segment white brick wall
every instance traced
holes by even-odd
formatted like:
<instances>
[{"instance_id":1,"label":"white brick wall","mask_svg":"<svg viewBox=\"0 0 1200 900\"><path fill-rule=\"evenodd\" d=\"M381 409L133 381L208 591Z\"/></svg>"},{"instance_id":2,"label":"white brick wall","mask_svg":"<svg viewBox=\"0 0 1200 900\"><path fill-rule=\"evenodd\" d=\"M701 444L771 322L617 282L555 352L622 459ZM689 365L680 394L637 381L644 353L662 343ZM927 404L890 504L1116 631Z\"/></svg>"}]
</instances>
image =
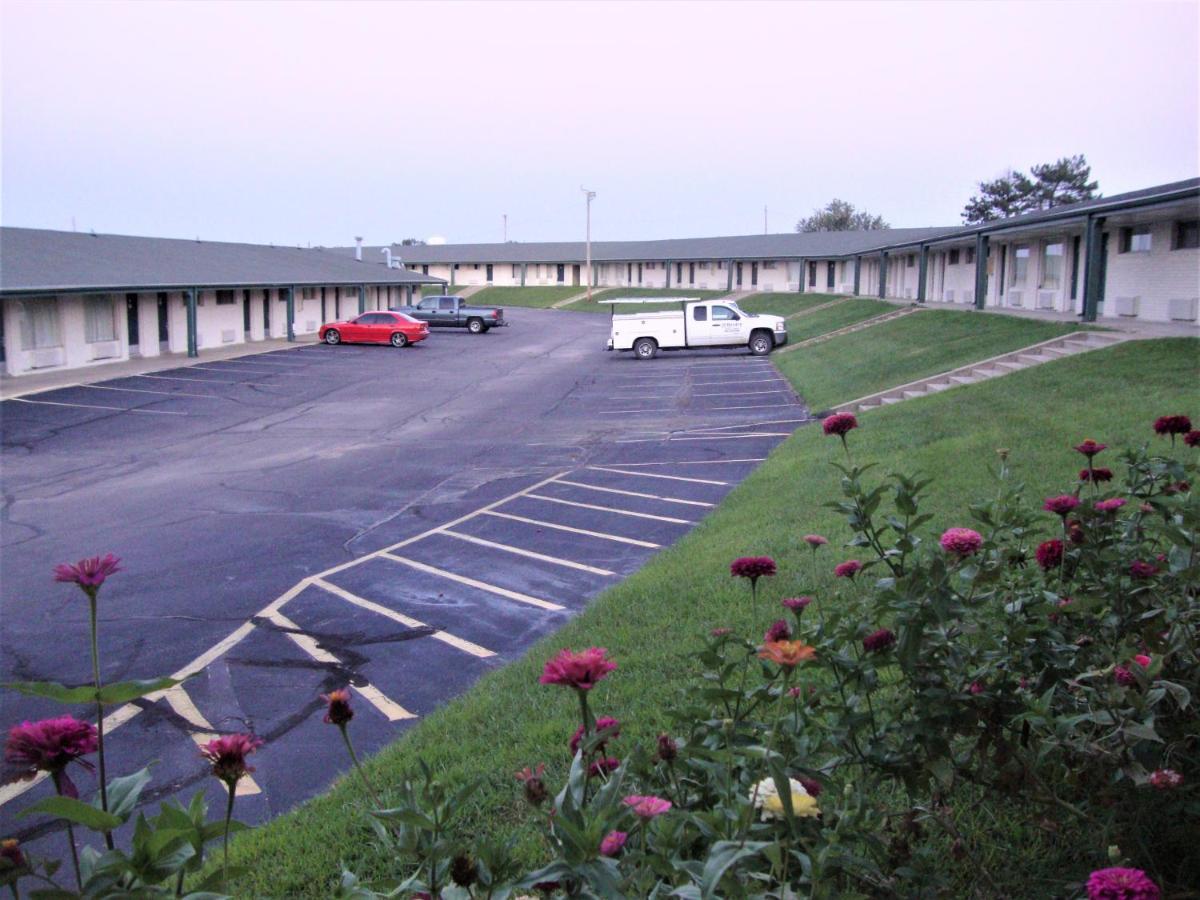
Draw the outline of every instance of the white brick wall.
<instances>
[{"instance_id":1,"label":"white brick wall","mask_svg":"<svg viewBox=\"0 0 1200 900\"><path fill-rule=\"evenodd\" d=\"M1152 321L1170 321L1169 304L1172 299L1187 299L1200 297L1200 249L1172 250L1174 220L1156 223L1151 226L1151 248L1149 252L1120 253L1120 227L1114 226L1109 229L1108 244L1107 281L1105 293L1104 318L1117 316L1117 297L1139 297L1139 318Z\"/></svg>"}]
</instances>

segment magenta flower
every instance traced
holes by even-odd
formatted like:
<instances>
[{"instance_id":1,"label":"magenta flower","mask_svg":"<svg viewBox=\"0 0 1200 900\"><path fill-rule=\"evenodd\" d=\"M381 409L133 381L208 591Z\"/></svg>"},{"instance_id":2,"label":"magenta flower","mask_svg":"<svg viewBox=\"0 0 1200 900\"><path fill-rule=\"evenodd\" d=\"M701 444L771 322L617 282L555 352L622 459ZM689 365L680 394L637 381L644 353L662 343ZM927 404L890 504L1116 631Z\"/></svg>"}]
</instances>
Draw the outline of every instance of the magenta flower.
<instances>
[{"instance_id":1,"label":"magenta flower","mask_svg":"<svg viewBox=\"0 0 1200 900\"><path fill-rule=\"evenodd\" d=\"M753 584L760 576L774 576L776 572L776 564L771 557L762 556L758 557L742 557L734 560L730 565L731 576L750 579Z\"/></svg>"},{"instance_id":2,"label":"magenta flower","mask_svg":"<svg viewBox=\"0 0 1200 900\"><path fill-rule=\"evenodd\" d=\"M811 547L815 550L818 547L828 544L828 539L820 535L814 534L809 534L804 536L803 540Z\"/></svg>"},{"instance_id":3,"label":"magenta flower","mask_svg":"<svg viewBox=\"0 0 1200 900\"><path fill-rule=\"evenodd\" d=\"M1060 566L1063 558L1063 544L1061 540L1054 539L1041 543L1035 551L1036 560L1043 570L1047 570Z\"/></svg>"},{"instance_id":4,"label":"magenta flower","mask_svg":"<svg viewBox=\"0 0 1200 900\"><path fill-rule=\"evenodd\" d=\"M804 596L793 598L787 598L781 601L781 605L790 610L797 613L803 610L812 602L813 598L809 596Z\"/></svg>"},{"instance_id":5,"label":"magenta flower","mask_svg":"<svg viewBox=\"0 0 1200 900\"><path fill-rule=\"evenodd\" d=\"M69 715L32 722L27 721L10 728L4 751L5 760L19 769L18 779L31 780L39 770L51 775L59 792L71 798L78 798L78 791L64 768L70 763L77 762L89 771L94 771L94 766L81 757L98 749L98 733L96 727Z\"/></svg>"},{"instance_id":6,"label":"magenta flower","mask_svg":"<svg viewBox=\"0 0 1200 900\"><path fill-rule=\"evenodd\" d=\"M1084 440L1081 444L1074 447L1078 452L1086 456L1090 460L1100 452L1106 449L1107 445L1097 442L1089 438Z\"/></svg>"},{"instance_id":7,"label":"magenta flower","mask_svg":"<svg viewBox=\"0 0 1200 900\"><path fill-rule=\"evenodd\" d=\"M110 553L102 557L98 556L82 559L74 564L60 564L54 568L54 582L75 583L88 594L94 594L110 575L122 570L119 564L121 560Z\"/></svg>"},{"instance_id":8,"label":"magenta flower","mask_svg":"<svg viewBox=\"0 0 1200 900\"><path fill-rule=\"evenodd\" d=\"M1129 570L1131 576L1141 579L1153 577L1159 571L1158 567L1151 563L1141 560L1136 560L1130 565Z\"/></svg>"},{"instance_id":9,"label":"magenta flower","mask_svg":"<svg viewBox=\"0 0 1200 900\"><path fill-rule=\"evenodd\" d=\"M1186 433L1183 438L1183 441L1186 446L1193 447L1200 447L1200 430L1193 430Z\"/></svg>"},{"instance_id":10,"label":"magenta flower","mask_svg":"<svg viewBox=\"0 0 1200 900\"><path fill-rule=\"evenodd\" d=\"M1170 790L1179 787L1183 782L1183 776L1179 773L1171 769L1160 769L1153 772L1149 778L1149 783L1158 790Z\"/></svg>"},{"instance_id":11,"label":"magenta flower","mask_svg":"<svg viewBox=\"0 0 1200 900\"><path fill-rule=\"evenodd\" d=\"M1171 435L1173 440L1176 434L1186 434L1191 431L1191 419L1185 415L1169 415L1159 417L1154 423L1153 427L1156 434L1163 435Z\"/></svg>"},{"instance_id":12,"label":"magenta flower","mask_svg":"<svg viewBox=\"0 0 1200 900\"><path fill-rule=\"evenodd\" d=\"M578 653L565 648L546 663L542 674L539 679L540 684L568 686L579 691L588 691L618 666L606 657L607 652L605 648L592 647Z\"/></svg>"},{"instance_id":13,"label":"magenta flower","mask_svg":"<svg viewBox=\"0 0 1200 900\"><path fill-rule=\"evenodd\" d=\"M1119 685L1128 687L1137 685L1137 679L1130 670L1125 666L1118 665L1114 667L1113 673L1114 679Z\"/></svg>"},{"instance_id":14,"label":"magenta flower","mask_svg":"<svg viewBox=\"0 0 1200 900\"><path fill-rule=\"evenodd\" d=\"M802 785L807 793L812 797L818 797L822 792L823 788L820 782L812 778L800 776L796 779Z\"/></svg>"},{"instance_id":15,"label":"magenta flower","mask_svg":"<svg viewBox=\"0 0 1200 900\"><path fill-rule=\"evenodd\" d=\"M1149 655L1143 654L1138 654L1133 657L1133 661L1143 668L1147 668L1152 664L1152 659Z\"/></svg>"},{"instance_id":16,"label":"magenta flower","mask_svg":"<svg viewBox=\"0 0 1200 900\"><path fill-rule=\"evenodd\" d=\"M1127 501L1124 498L1116 497L1095 503L1095 510L1103 512L1113 512L1125 505Z\"/></svg>"},{"instance_id":17,"label":"magenta flower","mask_svg":"<svg viewBox=\"0 0 1200 900\"><path fill-rule=\"evenodd\" d=\"M716 627L710 633L713 638L720 638L728 636L732 631L732 629L725 627Z\"/></svg>"},{"instance_id":18,"label":"magenta flower","mask_svg":"<svg viewBox=\"0 0 1200 900\"><path fill-rule=\"evenodd\" d=\"M886 628L881 628L864 638L862 643L865 651L871 653L881 652L890 648L897 642L897 637L892 631Z\"/></svg>"},{"instance_id":19,"label":"magenta flower","mask_svg":"<svg viewBox=\"0 0 1200 900\"><path fill-rule=\"evenodd\" d=\"M617 719L605 716L597 719L595 723L595 733L599 733L611 728L615 730L604 740L597 744L595 749L602 752L605 748L608 739L614 739L620 737L620 723ZM569 745L572 754L577 753L584 734L584 728L581 724L570 740Z\"/></svg>"},{"instance_id":20,"label":"magenta flower","mask_svg":"<svg viewBox=\"0 0 1200 900\"><path fill-rule=\"evenodd\" d=\"M239 779L256 769L246 764L246 757L263 745L264 741L250 734L237 733L219 737L201 746L200 754L211 763L213 775L226 784L231 793Z\"/></svg>"},{"instance_id":21,"label":"magenta flower","mask_svg":"<svg viewBox=\"0 0 1200 900\"><path fill-rule=\"evenodd\" d=\"M825 435L835 435L843 438L850 431L858 427L857 419L852 413L836 413L829 416L823 420L823 430Z\"/></svg>"},{"instance_id":22,"label":"magenta flower","mask_svg":"<svg viewBox=\"0 0 1200 900\"><path fill-rule=\"evenodd\" d=\"M626 842L628 836L626 832L614 830L604 837L600 846L600 851L601 855L609 857L614 857L619 854Z\"/></svg>"},{"instance_id":23,"label":"magenta flower","mask_svg":"<svg viewBox=\"0 0 1200 900\"><path fill-rule=\"evenodd\" d=\"M648 820L664 814L672 808L671 802L652 795L631 795L623 798L623 803L631 809L641 819Z\"/></svg>"},{"instance_id":24,"label":"magenta flower","mask_svg":"<svg viewBox=\"0 0 1200 900\"><path fill-rule=\"evenodd\" d=\"M837 565L834 570L835 577L847 577L852 579L863 569L863 564L857 560L849 560Z\"/></svg>"},{"instance_id":25,"label":"magenta flower","mask_svg":"<svg viewBox=\"0 0 1200 900\"><path fill-rule=\"evenodd\" d=\"M983 539L979 533L969 528L956 527L948 529L942 536L940 540L941 547L947 552L962 557L966 557L978 552L982 545Z\"/></svg>"},{"instance_id":26,"label":"magenta flower","mask_svg":"<svg viewBox=\"0 0 1200 900\"><path fill-rule=\"evenodd\" d=\"M1079 473L1079 481L1098 483L1111 481L1114 477L1111 469L1104 467L1097 467L1090 469L1082 469Z\"/></svg>"},{"instance_id":27,"label":"magenta flower","mask_svg":"<svg viewBox=\"0 0 1200 900\"><path fill-rule=\"evenodd\" d=\"M791 635L791 628L785 620L781 619L774 622L765 633L764 638L765 643L790 639Z\"/></svg>"},{"instance_id":28,"label":"magenta flower","mask_svg":"<svg viewBox=\"0 0 1200 900\"><path fill-rule=\"evenodd\" d=\"M678 751L678 743L665 733L660 733L657 739L657 756L659 760L666 762L671 762L677 757Z\"/></svg>"},{"instance_id":29,"label":"magenta flower","mask_svg":"<svg viewBox=\"0 0 1200 900\"><path fill-rule=\"evenodd\" d=\"M588 772L590 777L595 777L606 776L617 770L620 766L620 759L613 757L606 757L597 760L590 764Z\"/></svg>"},{"instance_id":30,"label":"magenta flower","mask_svg":"<svg viewBox=\"0 0 1200 900\"><path fill-rule=\"evenodd\" d=\"M1158 900L1161 896L1159 888L1142 870L1120 867L1113 867L1094 871L1090 875L1086 885L1088 900Z\"/></svg>"},{"instance_id":31,"label":"magenta flower","mask_svg":"<svg viewBox=\"0 0 1200 900\"><path fill-rule=\"evenodd\" d=\"M971 695L977 695L983 692L985 688L983 682L975 680L969 685L968 690Z\"/></svg>"},{"instance_id":32,"label":"magenta flower","mask_svg":"<svg viewBox=\"0 0 1200 900\"><path fill-rule=\"evenodd\" d=\"M1061 516L1065 516L1081 504L1079 499L1073 495L1066 494L1048 498L1044 502L1043 509L1057 514Z\"/></svg>"}]
</instances>

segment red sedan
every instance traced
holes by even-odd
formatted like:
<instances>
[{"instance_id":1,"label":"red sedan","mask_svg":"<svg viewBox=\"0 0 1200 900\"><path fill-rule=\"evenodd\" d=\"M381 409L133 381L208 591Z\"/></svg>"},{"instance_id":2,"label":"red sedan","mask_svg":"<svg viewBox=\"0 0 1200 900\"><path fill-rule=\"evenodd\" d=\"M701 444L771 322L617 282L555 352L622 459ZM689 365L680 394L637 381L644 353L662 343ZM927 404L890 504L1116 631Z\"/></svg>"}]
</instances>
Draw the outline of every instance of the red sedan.
<instances>
[{"instance_id":1,"label":"red sedan","mask_svg":"<svg viewBox=\"0 0 1200 900\"><path fill-rule=\"evenodd\" d=\"M351 320L328 323L321 326L319 333L320 340L331 345L342 343L388 343L399 348L423 340L429 336L429 325L402 313L386 311L364 313Z\"/></svg>"}]
</instances>

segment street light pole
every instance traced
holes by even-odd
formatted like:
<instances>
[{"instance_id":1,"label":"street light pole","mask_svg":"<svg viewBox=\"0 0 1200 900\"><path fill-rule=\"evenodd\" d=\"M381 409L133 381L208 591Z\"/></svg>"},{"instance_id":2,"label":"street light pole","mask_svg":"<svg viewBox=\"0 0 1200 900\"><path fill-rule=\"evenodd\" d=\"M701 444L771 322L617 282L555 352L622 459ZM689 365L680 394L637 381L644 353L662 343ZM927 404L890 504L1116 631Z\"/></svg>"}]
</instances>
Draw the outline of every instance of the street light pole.
<instances>
[{"instance_id":1,"label":"street light pole","mask_svg":"<svg viewBox=\"0 0 1200 900\"><path fill-rule=\"evenodd\" d=\"M586 200L586 267L587 289L587 301L590 306L592 298L592 285L593 281L592 274L591 249L590 242L590 209L592 200L596 197L596 192L586 189L581 186L581 191L585 192Z\"/></svg>"}]
</instances>

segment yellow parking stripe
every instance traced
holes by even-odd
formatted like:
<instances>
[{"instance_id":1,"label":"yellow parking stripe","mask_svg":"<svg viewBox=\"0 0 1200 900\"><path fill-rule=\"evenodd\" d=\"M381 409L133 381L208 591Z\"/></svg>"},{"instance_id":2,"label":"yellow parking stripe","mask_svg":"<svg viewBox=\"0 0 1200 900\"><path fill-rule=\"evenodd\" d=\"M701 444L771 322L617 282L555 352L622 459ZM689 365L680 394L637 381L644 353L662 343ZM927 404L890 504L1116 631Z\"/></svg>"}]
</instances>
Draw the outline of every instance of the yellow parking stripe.
<instances>
[{"instance_id":1,"label":"yellow parking stripe","mask_svg":"<svg viewBox=\"0 0 1200 900\"><path fill-rule=\"evenodd\" d=\"M727 481L694 478L654 473L638 472L602 466L591 465L586 468L598 471L603 471L612 473L686 482L723 486L729 485Z\"/></svg>"},{"instance_id":2,"label":"yellow parking stripe","mask_svg":"<svg viewBox=\"0 0 1200 900\"><path fill-rule=\"evenodd\" d=\"M709 508L714 507L713 503L660 496L646 493L618 489L560 479L557 483L597 491L654 500Z\"/></svg>"},{"instance_id":3,"label":"yellow parking stripe","mask_svg":"<svg viewBox=\"0 0 1200 900\"><path fill-rule=\"evenodd\" d=\"M622 536L573 527L541 520L529 518L493 510L486 510L484 514L520 522L531 525L559 530L633 545L653 549L660 549L661 545L651 542Z\"/></svg>"},{"instance_id":4,"label":"yellow parking stripe","mask_svg":"<svg viewBox=\"0 0 1200 900\"><path fill-rule=\"evenodd\" d=\"M685 525L695 524L694 521L670 517L619 509L531 493L524 496L533 499L557 503L581 508L614 513L634 517Z\"/></svg>"},{"instance_id":5,"label":"yellow parking stripe","mask_svg":"<svg viewBox=\"0 0 1200 900\"><path fill-rule=\"evenodd\" d=\"M544 609L557 611L565 608L561 605L480 581L455 573L400 556L390 552L382 552L381 556L423 572L445 578L472 587L517 601Z\"/></svg>"},{"instance_id":6,"label":"yellow parking stripe","mask_svg":"<svg viewBox=\"0 0 1200 900\"><path fill-rule=\"evenodd\" d=\"M431 627L420 621L404 615L387 607L354 594L338 586L319 578L314 578L312 584L355 605L388 618L410 628L420 628ZM438 629L429 636L433 638L479 658L486 658L497 655L492 651Z\"/></svg>"},{"instance_id":7,"label":"yellow parking stripe","mask_svg":"<svg viewBox=\"0 0 1200 900\"><path fill-rule=\"evenodd\" d=\"M199 748L217 737L212 725L197 708L182 686L177 686L164 692L162 696L176 713L196 729L191 736ZM261 789L250 775L246 775L237 782L234 796L247 796L261 793Z\"/></svg>"},{"instance_id":8,"label":"yellow parking stripe","mask_svg":"<svg viewBox=\"0 0 1200 900\"><path fill-rule=\"evenodd\" d=\"M443 529L442 534L482 546L494 548L514 554L561 566L604 576L613 576L617 573L608 570L583 564L568 560L539 553L503 543L488 540L464 533Z\"/></svg>"}]
</instances>

